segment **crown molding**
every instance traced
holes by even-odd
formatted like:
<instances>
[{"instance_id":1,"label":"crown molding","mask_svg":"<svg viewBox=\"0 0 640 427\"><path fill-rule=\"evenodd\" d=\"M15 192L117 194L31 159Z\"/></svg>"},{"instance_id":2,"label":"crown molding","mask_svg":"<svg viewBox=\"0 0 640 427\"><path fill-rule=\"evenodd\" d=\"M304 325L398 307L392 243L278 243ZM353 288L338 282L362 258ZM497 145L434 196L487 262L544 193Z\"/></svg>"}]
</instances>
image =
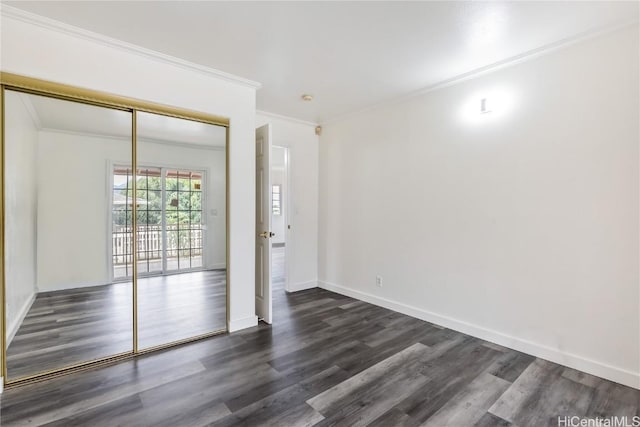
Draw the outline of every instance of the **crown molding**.
<instances>
[{"instance_id":1,"label":"crown molding","mask_svg":"<svg viewBox=\"0 0 640 427\"><path fill-rule=\"evenodd\" d=\"M109 135L96 133L85 131L76 131L72 130L49 127L41 127L39 130L40 132L56 134L69 135L74 136L87 137L95 139L110 140L114 140L128 142L132 141L130 136L125 136Z\"/></svg>"},{"instance_id":2,"label":"crown molding","mask_svg":"<svg viewBox=\"0 0 640 427\"><path fill-rule=\"evenodd\" d=\"M130 136L124 136L108 135L83 131L77 131L47 127L41 127L39 131L48 133L68 135L107 140L115 140L129 142L131 141ZM142 137L138 137L137 140L140 143L147 143L167 145L177 147L202 150L223 151L225 150L225 146L213 145L209 145L187 142L182 142L165 140L154 138Z\"/></svg>"},{"instance_id":3,"label":"crown molding","mask_svg":"<svg viewBox=\"0 0 640 427\"><path fill-rule=\"evenodd\" d=\"M464 82L513 66L517 65L574 45L619 31L639 25L638 18L633 18L632 20L591 30L542 46L494 63L470 71L408 93L371 104L363 108L334 116L320 121L319 125L327 125L342 121L356 115L391 105L397 104L409 99Z\"/></svg>"},{"instance_id":4,"label":"crown molding","mask_svg":"<svg viewBox=\"0 0 640 427\"><path fill-rule=\"evenodd\" d=\"M218 145L208 145L196 143L184 142L171 141L154 138L140 137L137 142L148 143L166 145L183 148L200 150L217 151L225 151L227 147Z\"/></svg>"},{"instance_id":5,"label":"crown molding","mask_svg":"<svg viewBox=\"0 0 640 427\"><path fill-rule=\"evenodd\" d=\"M0 4L0 15L4 18L13 19L53 31L79 38L147 58L220 79L252 88L257 89L261 88L261 83L257 82L212 68L175 57L97 33L39 15L14 7Z\"/></svg>"},{"instance_id":6,"label":"crown molding","mask_svg":"<svg viewBox=\"0 0 640 427\"><path fill-rule=\"evenodd\" d=\"M315 127L318 126L318 123L303 120L287 116L274 113L267 112L262 110L256 110L256 114L271 118L287 121L294 123L299 124Z\"/></svg>"}]
</instances>

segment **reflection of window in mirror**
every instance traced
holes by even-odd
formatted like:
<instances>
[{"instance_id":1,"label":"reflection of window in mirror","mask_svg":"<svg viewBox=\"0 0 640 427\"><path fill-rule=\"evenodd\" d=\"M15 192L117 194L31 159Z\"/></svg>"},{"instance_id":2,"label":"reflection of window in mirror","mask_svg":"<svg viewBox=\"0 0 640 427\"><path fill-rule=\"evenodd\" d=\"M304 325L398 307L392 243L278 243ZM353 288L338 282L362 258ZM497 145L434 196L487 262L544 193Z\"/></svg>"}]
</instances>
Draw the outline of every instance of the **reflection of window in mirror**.
<instances>
[{"instance_id":1,"label":"reflection of window in mirror","mask_svg":"<svg viewBox=\"0 0 640 427\"><path fill-rule=\"evenodd\" d=\"M281 215L281 185L277 184L273 185L272 186L272 214L275 215Z\"/></svg>"}]
</instances>

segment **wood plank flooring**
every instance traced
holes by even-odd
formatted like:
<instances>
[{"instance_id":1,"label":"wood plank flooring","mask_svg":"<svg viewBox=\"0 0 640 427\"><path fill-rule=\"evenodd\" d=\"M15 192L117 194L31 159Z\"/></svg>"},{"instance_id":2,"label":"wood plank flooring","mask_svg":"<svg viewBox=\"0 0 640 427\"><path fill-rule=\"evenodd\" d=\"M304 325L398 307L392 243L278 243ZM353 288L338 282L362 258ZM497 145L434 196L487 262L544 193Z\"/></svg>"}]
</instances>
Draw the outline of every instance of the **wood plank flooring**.
<instances>
[{"instance_id":1,"label":"wood plank flooring","mask_svg":"<svg viewBox=\"0 0 640 427\"><path fill-rule=\"evenodd\" d=\"M9 378L13 379L100 358L131 351L133 346L132 323L132 283L116 284L43 293L39 294L8 348L7 359ZM155 277L142 278L138 280L139 326L139 347L145 348L226 328L226 273L223 269Z\"/></svg>"},{"instance_id":2,"label":"wood plank flooring","mask_svg":"<svg viewBox=\"0 0 640 427\"><path fill-rule=\"evenodd\" d=\"M313 289L288 295L280 289L274 293L274 323L198 342L107 367L8 390L0 397L0 419L2 426L282 426L456 426L558 426L557 416L603 417L640 415L640 391L607 381L400 314L321 289Z\"/></svg>"}]
</instances>

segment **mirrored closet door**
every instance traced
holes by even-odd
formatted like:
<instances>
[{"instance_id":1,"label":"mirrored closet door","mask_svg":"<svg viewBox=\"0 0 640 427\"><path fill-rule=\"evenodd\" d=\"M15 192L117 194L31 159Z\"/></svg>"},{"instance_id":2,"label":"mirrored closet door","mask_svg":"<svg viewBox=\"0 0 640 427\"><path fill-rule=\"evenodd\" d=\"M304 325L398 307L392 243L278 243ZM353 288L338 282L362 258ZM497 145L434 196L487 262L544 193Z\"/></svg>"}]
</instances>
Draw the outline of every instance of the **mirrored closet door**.
<instances>
[{"instance_id":1,"label":"mirrored closet door","mask_svg":"<svg viewBox=\"0 0 640 427\"><path fill-rule=\"evenodd\" d=\"M56 374L67 373L99 362L123 360L141 353L212 336L227 331L227 118L6 73L0 73L2 136L2 224L0 238L3 244L0 314L2 375L5 385L15 385Z\"/></svg>"},{"instance_id":2,"label":"mirrored closet door","mask_svg":"<svg viewBox=\"0 0 640 427\"><path fill-rule=\"evenodd\" d=\"M130 187L133 181L132 158L132 112L5 89L4 96L5 276L6 375L9 381L25 378L123 354L133 352L133 300L132 277L133 205L144 206L149 201L136 199Z\"/></svg>"},{"instance_id":3,"label":"mirrored closet door","mask_svg":"<svg viewBox=\"0 0 640 427\"><path fill-rule=\"evenodd\" d=\"M137 262L138 346L142 350L190 339L226 329L226 127L190 120L142 112L137 112L137 228L136 232Z\"/></svg>"}]
</instances>

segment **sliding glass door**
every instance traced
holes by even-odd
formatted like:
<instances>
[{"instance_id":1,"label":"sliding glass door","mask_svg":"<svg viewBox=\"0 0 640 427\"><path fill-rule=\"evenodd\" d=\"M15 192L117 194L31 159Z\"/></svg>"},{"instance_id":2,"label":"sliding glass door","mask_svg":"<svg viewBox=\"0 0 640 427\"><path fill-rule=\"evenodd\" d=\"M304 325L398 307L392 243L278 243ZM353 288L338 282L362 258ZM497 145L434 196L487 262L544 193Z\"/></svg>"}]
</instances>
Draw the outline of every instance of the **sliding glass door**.
<instances>
[{"instance_id":1,"label":"sliding glass door","mask_svg":"<svg viewBox=\"0 0 640 427\"><path fill-rule=\"evenodd\" d=\"M137 215L137 228L136 232L137 246L137 262L139 275L156 274L166 273L166 235L163 202L165 198L162 172L161 168L137 168L137 193L136 197Z\"/></svg>"},{"instance_id":2,"label":"sliding glass door","mask_svg":"<svg viewBox=\"0 0 640 427\"><path fill-rule=\"evenodd\" d=\"M185 271L199 269L203 266L203 243L205 230L202 223L203 213L203 194L205 190L203 183L204 172L187 170L166 170L165 175L165 189L167 195L165 205L165 228L167 236L167 246L166 263L168 271Z\"/></svg>"},{"instance_id":3,"label":"sliding glass door","mask_svg":"<svg viewBox=\"0 0 640 427\"><path fill-rule=\"evenodd\" d=\"M187 271L193 271L203 268L204 246L206 230L202 223L204 202L204 171L157 167L146 167L137 169L137 196L135 200L137 211L137 262L139 275L166 274ZM112 208L112 273L115 280L124 280L132 276L132 255L129 251L131 246L127 240L132 234L132 220L133 186L130 167L114 166L113 171Z\"/></svg>"}]
</instances>

